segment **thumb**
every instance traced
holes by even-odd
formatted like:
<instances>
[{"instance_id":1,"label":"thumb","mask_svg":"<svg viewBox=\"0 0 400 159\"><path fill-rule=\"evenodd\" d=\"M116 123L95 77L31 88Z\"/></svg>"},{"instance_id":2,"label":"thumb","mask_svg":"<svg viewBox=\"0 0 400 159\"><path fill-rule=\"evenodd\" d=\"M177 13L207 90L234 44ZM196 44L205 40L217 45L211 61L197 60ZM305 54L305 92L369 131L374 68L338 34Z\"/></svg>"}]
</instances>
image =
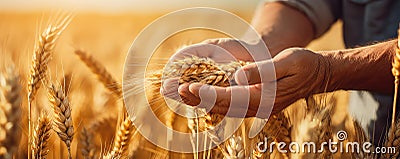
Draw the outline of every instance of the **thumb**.
<instances>
[{"instance_id":1,"label":"thumb","mask_svg":"<svg viewBox=\"0 0 400 159\"><path fill-rule=\"evenodd\" d=\"M235 80L237 84L242 85L250 85L259 83L264 82L268 82L276 80L275 75L275 70L274 65L272 60L266 60L264 61L256 62L245 66L238 70L235 74Z\"/></svg>"}]
</instances>

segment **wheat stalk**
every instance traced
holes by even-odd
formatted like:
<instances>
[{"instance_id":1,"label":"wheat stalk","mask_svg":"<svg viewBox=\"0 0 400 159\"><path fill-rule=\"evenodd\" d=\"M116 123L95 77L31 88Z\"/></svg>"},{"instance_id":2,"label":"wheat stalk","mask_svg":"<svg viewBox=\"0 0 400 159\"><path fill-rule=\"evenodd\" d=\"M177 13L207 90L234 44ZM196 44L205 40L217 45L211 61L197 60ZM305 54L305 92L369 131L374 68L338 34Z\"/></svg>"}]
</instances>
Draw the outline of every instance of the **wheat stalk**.
<instances>
[{"instance_id":1,"label":"wheat stalk","mask_svg":"<svg viewBox=\"0 0 400 159\"><path fill-rule=\"evenodd\" d=\"M400 71L400 27L398 30L398 42L396 47L394 56L392 64L392 73L395 78L394 82L395 86L394 91L394 95L392 111L392 117L391 126L388 132L388 135L385 144L387 146L398 146L394 144L394 143L398 136L397 137L396 133L398 129L396 122L396 108L397 102L398 90ZM396 153L395 156L398 156L398 153Z\"/></svg>"},{"instance_id":2,"label":"wheat stalk","mask_svg":"<svg viewBox=\"0 0 400 159\"><path fill-rule=\"evenodd\" d=\"M59 137L65 144L67 146L69 158L71 158L71 143L73 139L74 134L74 130L71 113L72 112L70 104L68 98L64 95L65 90L60 86L56 86L52 84L50 84L50 85L47 90L48 90L48 97L51 105L53 109L54 118L53 122L54 126L53 127L54 129L57 133Z\"/></svg>"},{"instance_id":3,"label":"wheat stalk","mask_svg":"<svg viewBox=\"0 0 400 159\"><path fill-rule=\"evenodd\" d=\"M112 151L111 151L110 155L116 157L120 158L121 157L126 157L129 155L127 151L130 143L135 131L134 130L133 122L127 117L120 125L115 137Z\"/></svg>"},{"instance_id":4,"label":"wheat stalk","mask_svg":"<svg viewBox=\"0 0 400 159\"><path fill-rule=\"evenodd\" d=\"M4 134L4 138L0 138L0 147L8 153L0 154L0 157L5 157L6 154L14 154L17 148L20 138L20 131L18 127L19 123L21 99L20 94L21 88L19 75L15 71L13 66L6 68L6 71L0 74L0 134Z\"/></svg>"},{"instance_id":5,"label":"wheat stalk","mask_svg":"<svg viewBox=\"0 0 400 159\"><path fill-rule=\"evenodd\" d=\"M31 106L36 94L39 89L41 85L41 81L45 79L47 70L48 64L54 51L54 48L58 39L62 33L71 21L71 15L68 15L63 18L61 18L54 24L50 24L39 36L36 44L35 45L34 53L32 59L32 64L30 68L30 71L28 79L28 120L28 129L29 135L30 137L32 132L31 127L31 116L32 118L31 110ZM28 143L31 143L29 136L28 138ZM29 146L31 144L28 145L28 150L32 149Z\"/></svg>"},{"instance_id":6,"label":"wheat stalk","mask_svg":"<svg viewBox=\"0 0 400 159\"><path fill-rule=\"evenodd\" d=\"M32 143L33 149L33 158L39 159L44 158L45 158L49 151L49 142L51 134L51 128L52 130L51 122L50 118L44 113L42 113L38 120L38 124L36 128L32 137L33 145Z\"/></svg>"},{"instance_id":7,"label":"wheat stalk","mask_svg":"<svg viewBox=\"0 0 400 159\"><path fill-rule=\"evenodd\" d=\"M118 83L106 69L101 63L96 60L91 56L86 53L85 51L81 50L75 50L75 53L86 65L98 78L102 83L109 91L114 93L117 97L122 97L122 89L120 85Z\"/></svg>"},{"instance_id":8,"label":"wheat stalk","mask_svg":"<svg viewBox=\"0 0 400 159\"><path fill-rule=\"evenodd\" d=\"M70 90L71 92L70 88L71 90L72 75L70 74L65 74L61 80L61 84L62 84L66 91L65 92L65 96L69 96Z\"/></svg>"}]
</instances>

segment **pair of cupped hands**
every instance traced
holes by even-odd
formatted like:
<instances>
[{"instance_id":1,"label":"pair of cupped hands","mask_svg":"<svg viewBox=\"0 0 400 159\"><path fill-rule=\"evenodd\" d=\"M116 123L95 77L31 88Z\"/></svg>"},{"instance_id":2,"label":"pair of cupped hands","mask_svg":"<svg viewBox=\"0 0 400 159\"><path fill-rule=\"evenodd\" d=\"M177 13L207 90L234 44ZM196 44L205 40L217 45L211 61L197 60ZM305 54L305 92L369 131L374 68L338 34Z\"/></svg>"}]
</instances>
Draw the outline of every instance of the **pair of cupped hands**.
<instances>
[{"instance_id":1,"label":"pair of cupped hands","mask_svg":"<svg viewBox=\"0 0 400 159\"><path fill-rule=\"evenodd\" d=\"M235 74L235 81L237 85L226 87L220 87L197 83L186 83L177 86L177 79L168 79L163 82L160 93L167 97L181 101L188 105L203 108L214 113L235 117L251 117L268 118L271 113L276 114L299 99L304 98L316 93L323 91L324 80L329 72L325 57L319 54L303 48L290 48L282 51L272 58L256 58L259 57L267 57L268 52L265 48L264 42L259 42L252 44L234 39L227 38L225 39L213 39L189 46L178 51L173 56L170 61L192 56L205 57L209 58L218 63L224 63L237 60L252 62L252 63L241 68Z\"/></svg>"}]
</instances>

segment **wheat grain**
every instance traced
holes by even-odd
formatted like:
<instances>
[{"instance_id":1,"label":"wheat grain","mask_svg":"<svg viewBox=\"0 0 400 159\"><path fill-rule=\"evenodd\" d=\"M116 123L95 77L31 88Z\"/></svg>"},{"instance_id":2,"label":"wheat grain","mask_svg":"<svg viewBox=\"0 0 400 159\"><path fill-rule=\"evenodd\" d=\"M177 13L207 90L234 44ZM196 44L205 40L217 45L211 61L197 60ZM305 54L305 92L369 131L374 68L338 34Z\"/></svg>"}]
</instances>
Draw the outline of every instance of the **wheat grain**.
<instances>
[{"instance_id":1,"label":"wheat grain","mask_svg":"<svg viewBox=\"0 0 400 159\"><path fill-rule=\"evenodd\" d=\"M32 139L33 137L33 142L32 146L33 150L33 158L38 159L40 159L45 158L49 151L49 142L51 134L51 128L52 130L51 122L50 118L46 115L45 114L47 113L41 113L43 114L39 117L37 126L35 130Z\"/></svg>"},{"instance_id":2,"label":"wheat grain","mask_svg":"<svg viewBox=\"0 0 400 159\"><path fill-rule=\"evenodd\" d=\"M122 97L122 89L120 85L118 83L106 69L101 63L96 60L91 56L86 53L85 51L81 50L75 50L75 53L86 65L98 78L102 83L109 91L114 93L117 97Z\"/></svg>"},{"instance_id":3,"label":"wheat grain","mask_svg":"<svg viewBox=\"0 0 400 159\"><path fill-rule=\"evenodd\" d=\"M0 74L0 147L4 150L10 155L15 153L19 143L20 139L20 130L18 126L20 122L19 118L21 113L20 105L21 107L21 99L20 94L21 88L19 75L16 72L13 65L9 66L4 72ZM0 155L1 158L6 156Z\"/></svg>"},{"instance_id":4,"label":"wheat grain","mask_svg":"<svg viewBox=\"0 0 400 159\"><path fill-rule=\"evenodd\" d=\"M72 112L69 100L68 99L65 95L64 93L65 91L62 86L55 86L54 84L50 84L50 85L47 90L48 90L48 97L54 113L53 127L54 129L57 133L59 137L66 145L68 150L69 158L71 158L71 143L73 139L74 134L74 130L71 113Z\"/></svg>"}]
</instances>

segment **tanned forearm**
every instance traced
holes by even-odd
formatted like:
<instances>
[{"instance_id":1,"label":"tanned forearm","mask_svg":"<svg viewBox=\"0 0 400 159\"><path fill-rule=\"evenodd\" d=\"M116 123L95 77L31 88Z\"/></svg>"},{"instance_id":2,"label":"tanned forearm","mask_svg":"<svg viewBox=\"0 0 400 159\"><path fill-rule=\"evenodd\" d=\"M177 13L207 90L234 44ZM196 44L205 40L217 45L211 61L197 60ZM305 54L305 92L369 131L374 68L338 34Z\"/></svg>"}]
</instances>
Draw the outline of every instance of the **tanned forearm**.
<instances>
[{"instance_id":1,"label":"tanned forearm","mask_svg":"<svg viewBox=\"0 0 400 159\"><path fill-rule=\"evenodd\" d=\"M328 91L332 91L341 89L346 90L364 90L378 92L388 94L393 92L394 78L391 73L392 63L397 44L397 39L369 46L359 48L336 51L321 52L326 58L330 65L330 76L328 84Z\"/></svg>"},{"instance_id":2,"label":"tanned forearm","mask_svg":"<svg viewBox=\"0 0 400 159\"><path fill-rule=\"evenodd\" d=\"M291 7L279 2L272 3L267 3L258 10L253 20L252 24L256 30L262 37L263 40L266 44L272 56L273 57L284 49L292 47L303 47L307 45L314 37L314 33L313 26L311 22L305 14Z\"/></svg>"}]
</instances>

